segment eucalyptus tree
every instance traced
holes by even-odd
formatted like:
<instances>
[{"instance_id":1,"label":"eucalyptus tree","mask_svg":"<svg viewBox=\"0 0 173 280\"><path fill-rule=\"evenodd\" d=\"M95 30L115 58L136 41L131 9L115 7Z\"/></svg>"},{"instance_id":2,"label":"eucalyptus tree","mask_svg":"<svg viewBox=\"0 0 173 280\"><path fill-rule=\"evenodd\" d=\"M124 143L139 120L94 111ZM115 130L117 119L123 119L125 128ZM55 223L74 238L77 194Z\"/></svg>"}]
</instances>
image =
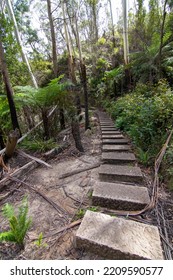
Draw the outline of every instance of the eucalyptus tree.
<instances>
[{"instance_id":1,"label":"eucalyptus tree","mask_svg":"<svg viewBox=\"0 0 173 280\"><path fill-rule=\"evenodd\" d=\"M128 10L127 7L127 0L122 0L123 16L123 38L124 54L124 60L125 64L128 64L129 60L129 50L128 35L128 31L127 10Z\"/></svg>"},{"instance_id":2,"label":"eucalyptus tree","mask_svg":"<svg viewBox=\"0 0 173 280\"><path fill-rule=\"evenodd\" d=\"M112 4L111 0L108 0L109 5L110 9L111 23L112 38L113 42L113 48L117 47L116 46L115 41L115 35L114 24L113 17Z\"/></svg>"},{"instance_id":3,"label":"eucalyptus tree","mask_svg":"<svg viewBox=\"0 0 173 280\"><path fill-rule=\"evenodd\" d=\"M55 79L57 77L58 69L57 51L56 39L54 23L53 16L53 14L51 2L50 0L47 0L47 8L49 21L51 34L52 51L52 54L53 66L54 75Z\"/></svg>"},{"instance_id":4,"label":"eucalyptus tree","mask_svg":"<svg viewBox=\"0 0 173 280\"><path fill-rule=\"evenodd\" d=\"M29 61L23 47L22 41L20 36L17 23L14 13L12 5L11 0L5 0L5 2L7 6L9 13L11 19L14 25L14 28L16 39L20 47L22 57L23 61L24 62L26 63L28 70L29 73L31 77L33 84L36 88L38 87L37 82L33 74L30 66Z\"/></svg>"}]
</instances>

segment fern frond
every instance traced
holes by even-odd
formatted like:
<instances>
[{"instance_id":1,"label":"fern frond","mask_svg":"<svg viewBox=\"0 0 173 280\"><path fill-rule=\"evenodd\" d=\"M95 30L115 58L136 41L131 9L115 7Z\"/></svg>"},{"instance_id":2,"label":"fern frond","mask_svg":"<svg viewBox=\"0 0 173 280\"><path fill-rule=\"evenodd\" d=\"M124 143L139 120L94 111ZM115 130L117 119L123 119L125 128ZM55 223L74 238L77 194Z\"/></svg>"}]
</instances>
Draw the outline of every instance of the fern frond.
<instances>
[{"instance_id":1,"label":"fern frond","mask_svg":"<svg viewBox=\"0 0 173 280\"><path fill-rule=\"evenodd\" d=\"M11 219L14 215L14 209L12 205L8 203L7 202L3 208L2 207L3 214L6 218Z\"/></svg>"},{"instance_id":2,"label":"fern frond","mask_svg":"<svg viewBox=\"0 0 173 280\"><path fill-rule=\"evenodd\" d=\"M16 242L16 240L14 234L13 235L12 231L6 231L8 232L4 232L0 233L0 242L6 241L9 242L7 241L12 242Z\"/></svg>"}]
</instances>

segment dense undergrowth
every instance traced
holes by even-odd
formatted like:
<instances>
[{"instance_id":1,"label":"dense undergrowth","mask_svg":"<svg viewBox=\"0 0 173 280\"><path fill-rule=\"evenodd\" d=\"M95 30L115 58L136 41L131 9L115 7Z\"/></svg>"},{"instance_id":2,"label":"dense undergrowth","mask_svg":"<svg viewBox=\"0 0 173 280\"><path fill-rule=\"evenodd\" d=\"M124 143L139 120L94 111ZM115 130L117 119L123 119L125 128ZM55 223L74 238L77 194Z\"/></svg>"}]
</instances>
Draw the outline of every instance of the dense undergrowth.
<instances>
[{"instance_id":1,"label":"dense undergrowth","mask_svg":"<svg viewBox=\"0 0 173 280\"><path fill-rule=\"evenodd\" d=\"M116 99L118 100L105 99L103 103L104 107L114 120L117 127L128 135L129 135L136 150L136 153L141 163L147 166L151 165L152 166L157 155L165 141L172 127L173 121L173 92L165 80L160 80L156 85L144 84L138 84L134 91ZM170 143L168 148L162 165L163 177L167 181L170 188L172 188L173 162L173 143Z\"/></svg>"}]
</instances>

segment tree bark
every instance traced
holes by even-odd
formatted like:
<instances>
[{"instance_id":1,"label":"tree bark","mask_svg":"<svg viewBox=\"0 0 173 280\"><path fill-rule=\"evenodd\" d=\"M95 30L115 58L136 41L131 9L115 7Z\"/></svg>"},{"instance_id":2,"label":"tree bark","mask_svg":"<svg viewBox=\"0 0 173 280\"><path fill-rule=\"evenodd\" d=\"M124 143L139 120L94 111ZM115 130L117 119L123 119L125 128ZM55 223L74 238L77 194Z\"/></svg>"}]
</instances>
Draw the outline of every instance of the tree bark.
<instances>
[{"instance_id":1,"label":"tree bark","mask_svg":"<svg viewBox=\"0 0 173 280\"><path fill-rule=\"evenodd\" d=\"M86 67L84 63L83 64L81 60L80 62L81 74L81 80L83 87L84 92L85 108L85 130L90 129L89 118L88 102L88 95L87 82L86 71Z\"/></svg>"},{"instance_id":2,"label":"tree bark","mask_svg":"<svg viewBox=\"0 0 173 280\"><path fill-rule=\"evenodd\" d=\"M82 146L80 134L79 123L77 120L72 120L71 124L72 130L72 134L75 141L75 145L77 149L81 152L84 152L83 146Z\"/></svg>"},{"instance_id":3,"label":"tree bark","mask_svg":"<svg viewBox=\"0 0 173 280\"><path fill-rule=\"evenodd\" d=\"M1 33L0 35L0 58L1 70L4 82L7 95L7 97L9 105L11 118L12 124L14 131L17 127L18 128L20 132L20 137L21 135L21 133L18 121L15 104L13 98L13 91L10 82L7 66L5 58L4 51L1 39Z\"/></svg>"},{"instance_id":4,"label":"tree bark","mask_svg":"<svg viewBox=\"0 0 173 280\"><path fill-rule=\"evenodd\" d=\"M5 145L3 139L3 134L1 128L0 131L0 150L5 148Z\"/></svg>"},{"instance_id":5,"label":"tree bark","mask_svg":"<svg viewBox=\"0 0 173 280\"><path fill-rule=\"evenodd\" d=\"M64 111L61 107L59 114L60 122L60 126L61 130L64 130L65 128L65 122Z\"/></svg>"},{"instance_id":6,"label":"tree bark","mask_svg":"<svg viewBox=\"0 0 173 280\"><path fill-rule=\"evenodd\" d=\"M122 0L123 8L123 33L124 49L124 59L125 65L129 63L129 51L128 36L127 18L127 0Z\"/></svg>"},{"instance_id":7,"label":"tree bark","mask_svg":"<svg viewBox=\"0 0 173 280\"><path fill-rule=\"evenodd\" d=\"M43 108L42 111L42 116L44 131L44 136L46 140L50 139L50 135L49 122L47 109Z\"/></svg>"},{"instance_id":8,"label":"tree bark","mask_svg":"<svg viewBox=\"0 0 173 280\"><path fill-rule=\"evenodd\" d=\"M5 154L6 158L7 159L11 157L12 157L13 154L15 150L16 144L17 146L17 141L19 137L20 136L19 131L20 130L16 129L15 130L10 132L8 138L6 146Z\"/></svg>"}]
</instances>

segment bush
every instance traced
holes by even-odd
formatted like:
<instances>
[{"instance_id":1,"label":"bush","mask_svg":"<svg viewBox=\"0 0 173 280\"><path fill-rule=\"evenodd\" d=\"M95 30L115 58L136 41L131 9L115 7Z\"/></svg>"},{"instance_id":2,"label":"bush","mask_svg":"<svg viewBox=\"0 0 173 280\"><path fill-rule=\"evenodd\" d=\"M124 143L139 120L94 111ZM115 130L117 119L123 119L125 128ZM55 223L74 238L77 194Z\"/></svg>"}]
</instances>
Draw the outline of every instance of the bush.
<instances>
[{"instance_id":1,"label":"bush","mask_svg":"<svg viewBox=\"0 0 173 280\"><path fill-rule=\"evenodd\" d=\"M115 121L117 127L126 132L131 138L134 144L145 153L147 152L147 157L150 158L155 157L165 140L167 135L167 131L172 127L173 119L173 93L164 80L162 80L156 85L148 85L138 84L136 88L133 92L121 97L115 102L109 102L109 107L106 103L107 110Z\"/></svg>"}]
</instances>

